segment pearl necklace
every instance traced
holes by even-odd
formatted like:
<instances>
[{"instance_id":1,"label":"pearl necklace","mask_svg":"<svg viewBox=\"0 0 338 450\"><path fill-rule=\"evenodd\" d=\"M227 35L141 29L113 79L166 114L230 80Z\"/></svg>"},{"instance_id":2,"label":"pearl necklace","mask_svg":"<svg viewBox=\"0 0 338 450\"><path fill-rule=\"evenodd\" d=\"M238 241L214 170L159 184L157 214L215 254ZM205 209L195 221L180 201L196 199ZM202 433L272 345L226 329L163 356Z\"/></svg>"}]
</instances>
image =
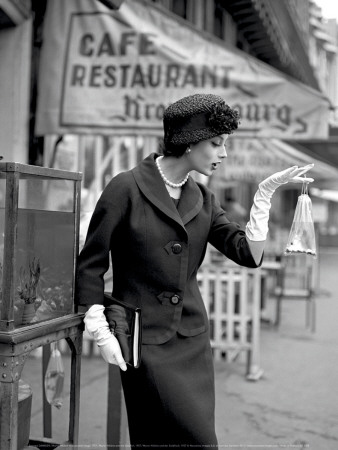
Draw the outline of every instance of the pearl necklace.
<instances>
[{"instance_id":1,"label":"pearl necklace","mask_svg":"<svg viewBox=\"0 0 338 450\"><path fill-rule=\"evenodd\" d=\"M179 183L174 183L168 180L166 176L164 174L161 167L160 166L159 160L163 158L163 156L161 156L155 159L158 170L165 184L173 188L181 188L188 180L190 173L188 173L184 180Z\"/></svg>"}]
</instances>

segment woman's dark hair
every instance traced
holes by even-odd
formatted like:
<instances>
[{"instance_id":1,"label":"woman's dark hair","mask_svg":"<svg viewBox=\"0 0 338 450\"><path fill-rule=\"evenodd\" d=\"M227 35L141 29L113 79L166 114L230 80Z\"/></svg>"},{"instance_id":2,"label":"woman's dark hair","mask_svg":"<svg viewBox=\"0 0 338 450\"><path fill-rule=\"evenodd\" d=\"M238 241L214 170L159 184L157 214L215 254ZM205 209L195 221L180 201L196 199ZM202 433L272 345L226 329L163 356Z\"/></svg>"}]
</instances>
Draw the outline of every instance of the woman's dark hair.
<instances>
[{"instance_id":1,"label":"woman's dark hair","mask_svg":"<svg viewBox=\"0 0 338 450\"><path fill-rule=\"evenodd\" d=\"M160 149L161 153L165 156L171 156L179 158L180 157L185 153L188 147L186 144L180 144L178 145L170 143L164 144L163 140L160 144Z\"/></svg>"}]
</instances>

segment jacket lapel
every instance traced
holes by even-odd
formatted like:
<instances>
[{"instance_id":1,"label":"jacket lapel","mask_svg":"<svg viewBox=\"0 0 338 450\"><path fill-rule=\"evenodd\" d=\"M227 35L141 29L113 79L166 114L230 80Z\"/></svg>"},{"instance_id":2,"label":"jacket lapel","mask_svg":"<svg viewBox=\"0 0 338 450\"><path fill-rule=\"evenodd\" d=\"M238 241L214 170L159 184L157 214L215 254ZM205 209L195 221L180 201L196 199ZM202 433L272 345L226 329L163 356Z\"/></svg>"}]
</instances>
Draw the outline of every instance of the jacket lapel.
<instances>
[{"instance_id":1,"label":"jacket lapel","mask_svg":"<svg viewBox=\"0 0 338 450\"><path fill-rule=\"evenodd\" d=\"M182 219L183 224L185 225L193 219L200 211L203 205L203 200L201 192L195 181L190 177L187 183L182 190L181 197L178 206L178 211Z\"/></svg>"},{"instance_id":2,"label":"jacket lapel","mask_svg":"<svg viewBox=\"0 0 338 450\"><path fill-rule=\"evenodd\" d=\"M135 168L132 171L136 182L143 194L160 210L183 227L198 214L202 207L203 203L201 192L194 180L190 177L187 183L182 190L181 197L177 209L172 201L155 164L155 160L158 155L153 152Z\"/></svg>"}]
</instances>

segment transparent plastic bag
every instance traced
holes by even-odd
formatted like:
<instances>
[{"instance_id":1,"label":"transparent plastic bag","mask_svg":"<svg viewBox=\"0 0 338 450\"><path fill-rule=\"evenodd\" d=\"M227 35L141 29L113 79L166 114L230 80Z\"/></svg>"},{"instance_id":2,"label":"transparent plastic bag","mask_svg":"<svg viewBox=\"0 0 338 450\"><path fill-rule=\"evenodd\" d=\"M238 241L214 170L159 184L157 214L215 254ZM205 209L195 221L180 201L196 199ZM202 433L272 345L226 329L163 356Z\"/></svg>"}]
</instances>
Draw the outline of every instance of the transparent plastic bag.
<instances>
[{"instance_id":1,"label":"transparent plastic bag","mask_svg":"<svg viewBox=\"0 0 338 450\"><path fill-rule=\"evenodd\" d=\"M65 376L64 367L61 355L56 342L51 344L52 349L45 376L44 383L46 399L50 405L54 406L58 409L62 408L64 396L64 378Z\"/></svg>"},{"instance_id":2,"label":"transparent plastic bag","mask_svg":"<svg viewBox=\"0 0 338 450\"><path fill-rule=\"evenodd\" d=\"M308 193L308 183L304 182L302 188L301 194L298 199L292 225L284 253L285 255L300 254L305 254L317 257L314 225L312 215L312 203Z\"/></svg>"}]
</instances>

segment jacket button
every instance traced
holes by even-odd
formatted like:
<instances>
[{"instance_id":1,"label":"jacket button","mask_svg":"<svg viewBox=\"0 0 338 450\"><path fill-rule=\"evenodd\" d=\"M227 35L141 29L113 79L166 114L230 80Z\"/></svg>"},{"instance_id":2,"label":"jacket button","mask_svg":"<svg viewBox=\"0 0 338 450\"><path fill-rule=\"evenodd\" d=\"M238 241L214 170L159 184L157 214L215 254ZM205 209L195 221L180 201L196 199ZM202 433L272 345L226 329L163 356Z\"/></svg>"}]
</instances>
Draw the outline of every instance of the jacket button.
<instances>
[{"instance_id":1,"label":"jacket button","mask_svg":"<svg viewBox=\"0 0 338 450\"><path fill-rule=\"evenodd\" d=\"M172 248L172 252L175 254L177 254L181 253L182 249L182 246L180 244L176 243L177 244L173 244Z\"/></svg>"},{"instance_id":2,"label":"jacket button","mask_svg":"<svg viewBox=\"0 0 338 450\"><path fill-rule=\"evenodd\" d=\"M170 301L173 305L177 305L179 303L180 299L178 295L173 295L170 300Z\"/></svg>"}]
</instances>

